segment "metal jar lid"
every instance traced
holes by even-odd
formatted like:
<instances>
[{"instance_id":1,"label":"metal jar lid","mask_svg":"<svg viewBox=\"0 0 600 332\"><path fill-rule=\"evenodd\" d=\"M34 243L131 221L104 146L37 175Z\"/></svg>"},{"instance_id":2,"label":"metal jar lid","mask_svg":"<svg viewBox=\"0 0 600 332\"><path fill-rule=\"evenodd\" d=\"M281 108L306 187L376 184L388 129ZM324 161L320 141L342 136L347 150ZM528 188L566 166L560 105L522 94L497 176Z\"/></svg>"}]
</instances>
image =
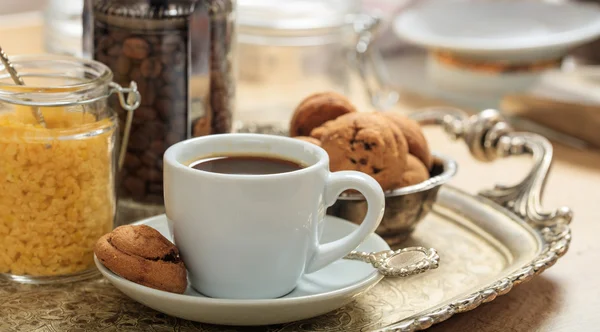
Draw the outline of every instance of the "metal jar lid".
<instances>
[{"instance_id":1,"label":"metal jar lid","mask_svg":"<svg viewBox=\"0 0 600 332\"><path fill-rule=\"evenodd\" d=\"M113 16L148 19L168 19L186 17L193 13L195 1L193 0L106 0L93 0L93 9L96 14L103 14L109 16Z\"/></svg>"}]
</instances>

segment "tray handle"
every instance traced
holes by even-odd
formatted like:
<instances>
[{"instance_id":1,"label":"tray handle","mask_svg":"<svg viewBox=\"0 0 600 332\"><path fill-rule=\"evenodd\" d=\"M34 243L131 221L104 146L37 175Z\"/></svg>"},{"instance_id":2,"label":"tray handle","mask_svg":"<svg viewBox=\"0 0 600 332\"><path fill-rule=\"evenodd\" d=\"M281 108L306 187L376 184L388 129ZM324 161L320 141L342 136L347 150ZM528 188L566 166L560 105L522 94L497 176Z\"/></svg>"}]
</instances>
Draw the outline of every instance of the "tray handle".
<instances>
[{"instance_id":1,"label":"tray handle","mask_svg":"<svg viewBox=\"0 0 600 332\"><path fill-rule=\"evenodd\" d=\"M569 224L573 216L572 210L567 207L561 207L551 212L544 212L541 205L541 199L552 160L553 149L551 143L545 138L536 134L525 132L515 132L497 110L489 109L470 116L463 111L455 108L435 107L414 113L409 116L423 125L441 125L448 134L455 140L462 139L467 145L473 157L479 161L490 162L498 158L526 154L530 154L534 161L533 167L524 179L519 183L513 186L495 185L494 189L481 191L479 194L507 208L537 227L552 227Z\"/></svg>"}]
</instances>

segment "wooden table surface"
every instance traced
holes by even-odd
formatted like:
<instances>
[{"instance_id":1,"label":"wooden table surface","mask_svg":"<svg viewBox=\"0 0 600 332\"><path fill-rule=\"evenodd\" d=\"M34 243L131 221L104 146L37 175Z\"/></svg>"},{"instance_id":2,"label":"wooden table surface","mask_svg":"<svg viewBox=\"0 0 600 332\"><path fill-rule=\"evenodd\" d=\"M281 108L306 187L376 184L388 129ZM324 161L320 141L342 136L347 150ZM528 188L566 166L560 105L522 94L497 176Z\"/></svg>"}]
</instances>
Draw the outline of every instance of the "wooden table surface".
<instances>
[{"instance_id":1,"label":"wooden table surface","mask_svg":"<svg viewBox=\"0 0 600 332\"><path fill-rule=\"evenodd\" d=\"M572 208L575 216L572 224L573 240L569 252L554 266L530 282L520 285L507 294L470 312L459 315L431 328L431 332L452 331L509 332L514 331L600 331L600 325L600 254L600 200L598 192L600 185L600 153L570 149L556 144L553 168L547 183L543 206L549 209L565 205ZM472 193L492 187L495 183L512 184L520 180L531 164L527 158L506 159L490 164L476 162L471 158L467 149L462 143L449 142L446 136L437 128L426 129L426 134L433 149L454 157L459 163L459 172L452 184ZM35 16L27 16L30 21L12 20L10 24L19 24L13 27L4 25L9 21L0 22L0 44L9 54L42 53L41 21ZM399 108L410 109L432 103L425 99L403 96ZM388 61L393 73L394 59Z\"/></svg>"}]
</instances>

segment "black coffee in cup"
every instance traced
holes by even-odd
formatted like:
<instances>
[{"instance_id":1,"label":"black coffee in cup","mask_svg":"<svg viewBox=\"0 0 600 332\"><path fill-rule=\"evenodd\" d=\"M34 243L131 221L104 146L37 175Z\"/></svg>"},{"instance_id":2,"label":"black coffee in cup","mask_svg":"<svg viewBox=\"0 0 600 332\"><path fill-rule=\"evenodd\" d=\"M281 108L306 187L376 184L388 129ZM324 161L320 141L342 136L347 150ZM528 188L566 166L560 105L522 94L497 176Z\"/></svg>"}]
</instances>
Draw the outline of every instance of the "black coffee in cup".
<instances>
[{"instance_id":1,"label":"black coffee in cup","mask_svg":"<svg viewBox=\"0 0 600 332\"><path fill-rule=\"evenodd\" d=\"M295 161L285 159L277 156L249 155L223 155L219 156L212 156L200 159L191 163L190 167L200 170L214 173L229 174L252 175L262 175L284 173L295 171L304 168L305 166Z\"/></svg>"}]
</instances>

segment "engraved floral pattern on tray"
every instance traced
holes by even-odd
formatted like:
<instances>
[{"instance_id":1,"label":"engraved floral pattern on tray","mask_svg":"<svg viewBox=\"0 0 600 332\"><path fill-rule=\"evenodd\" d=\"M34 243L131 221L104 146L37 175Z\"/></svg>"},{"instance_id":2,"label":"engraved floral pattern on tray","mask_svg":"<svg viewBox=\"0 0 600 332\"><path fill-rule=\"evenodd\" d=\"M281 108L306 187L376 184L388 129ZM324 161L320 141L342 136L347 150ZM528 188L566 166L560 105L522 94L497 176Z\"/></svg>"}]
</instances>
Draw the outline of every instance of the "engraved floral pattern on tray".
<instances>
[{"instance_id":1,"label":"engraved floral pattern on tray","mask_svg":"<svg viewBox=\"0 0 600 332\"><path fill-rule=\"evenodd\" d=\"M465 291L460 285L469 284L477 285L501 271L508 258L475 234L436 214L430 214L405 246L415 244L438 247L443 256L443 262L438 269L425 274L404 279L386 279L348 306L322 316L303 321L269 327L267 331L365 331L380 328L406 318L437 303L442 303ZM64 285L35 286L31 285L19 285L0 279L0 296L4 301L0 306L0 331L77 331L88 329L107 331L171 331L175 330L196 331L264 331L266 327L256 328L230 328L186 321L162 314L131 300L103 279Z\"/></svg>"}]
</instances>

